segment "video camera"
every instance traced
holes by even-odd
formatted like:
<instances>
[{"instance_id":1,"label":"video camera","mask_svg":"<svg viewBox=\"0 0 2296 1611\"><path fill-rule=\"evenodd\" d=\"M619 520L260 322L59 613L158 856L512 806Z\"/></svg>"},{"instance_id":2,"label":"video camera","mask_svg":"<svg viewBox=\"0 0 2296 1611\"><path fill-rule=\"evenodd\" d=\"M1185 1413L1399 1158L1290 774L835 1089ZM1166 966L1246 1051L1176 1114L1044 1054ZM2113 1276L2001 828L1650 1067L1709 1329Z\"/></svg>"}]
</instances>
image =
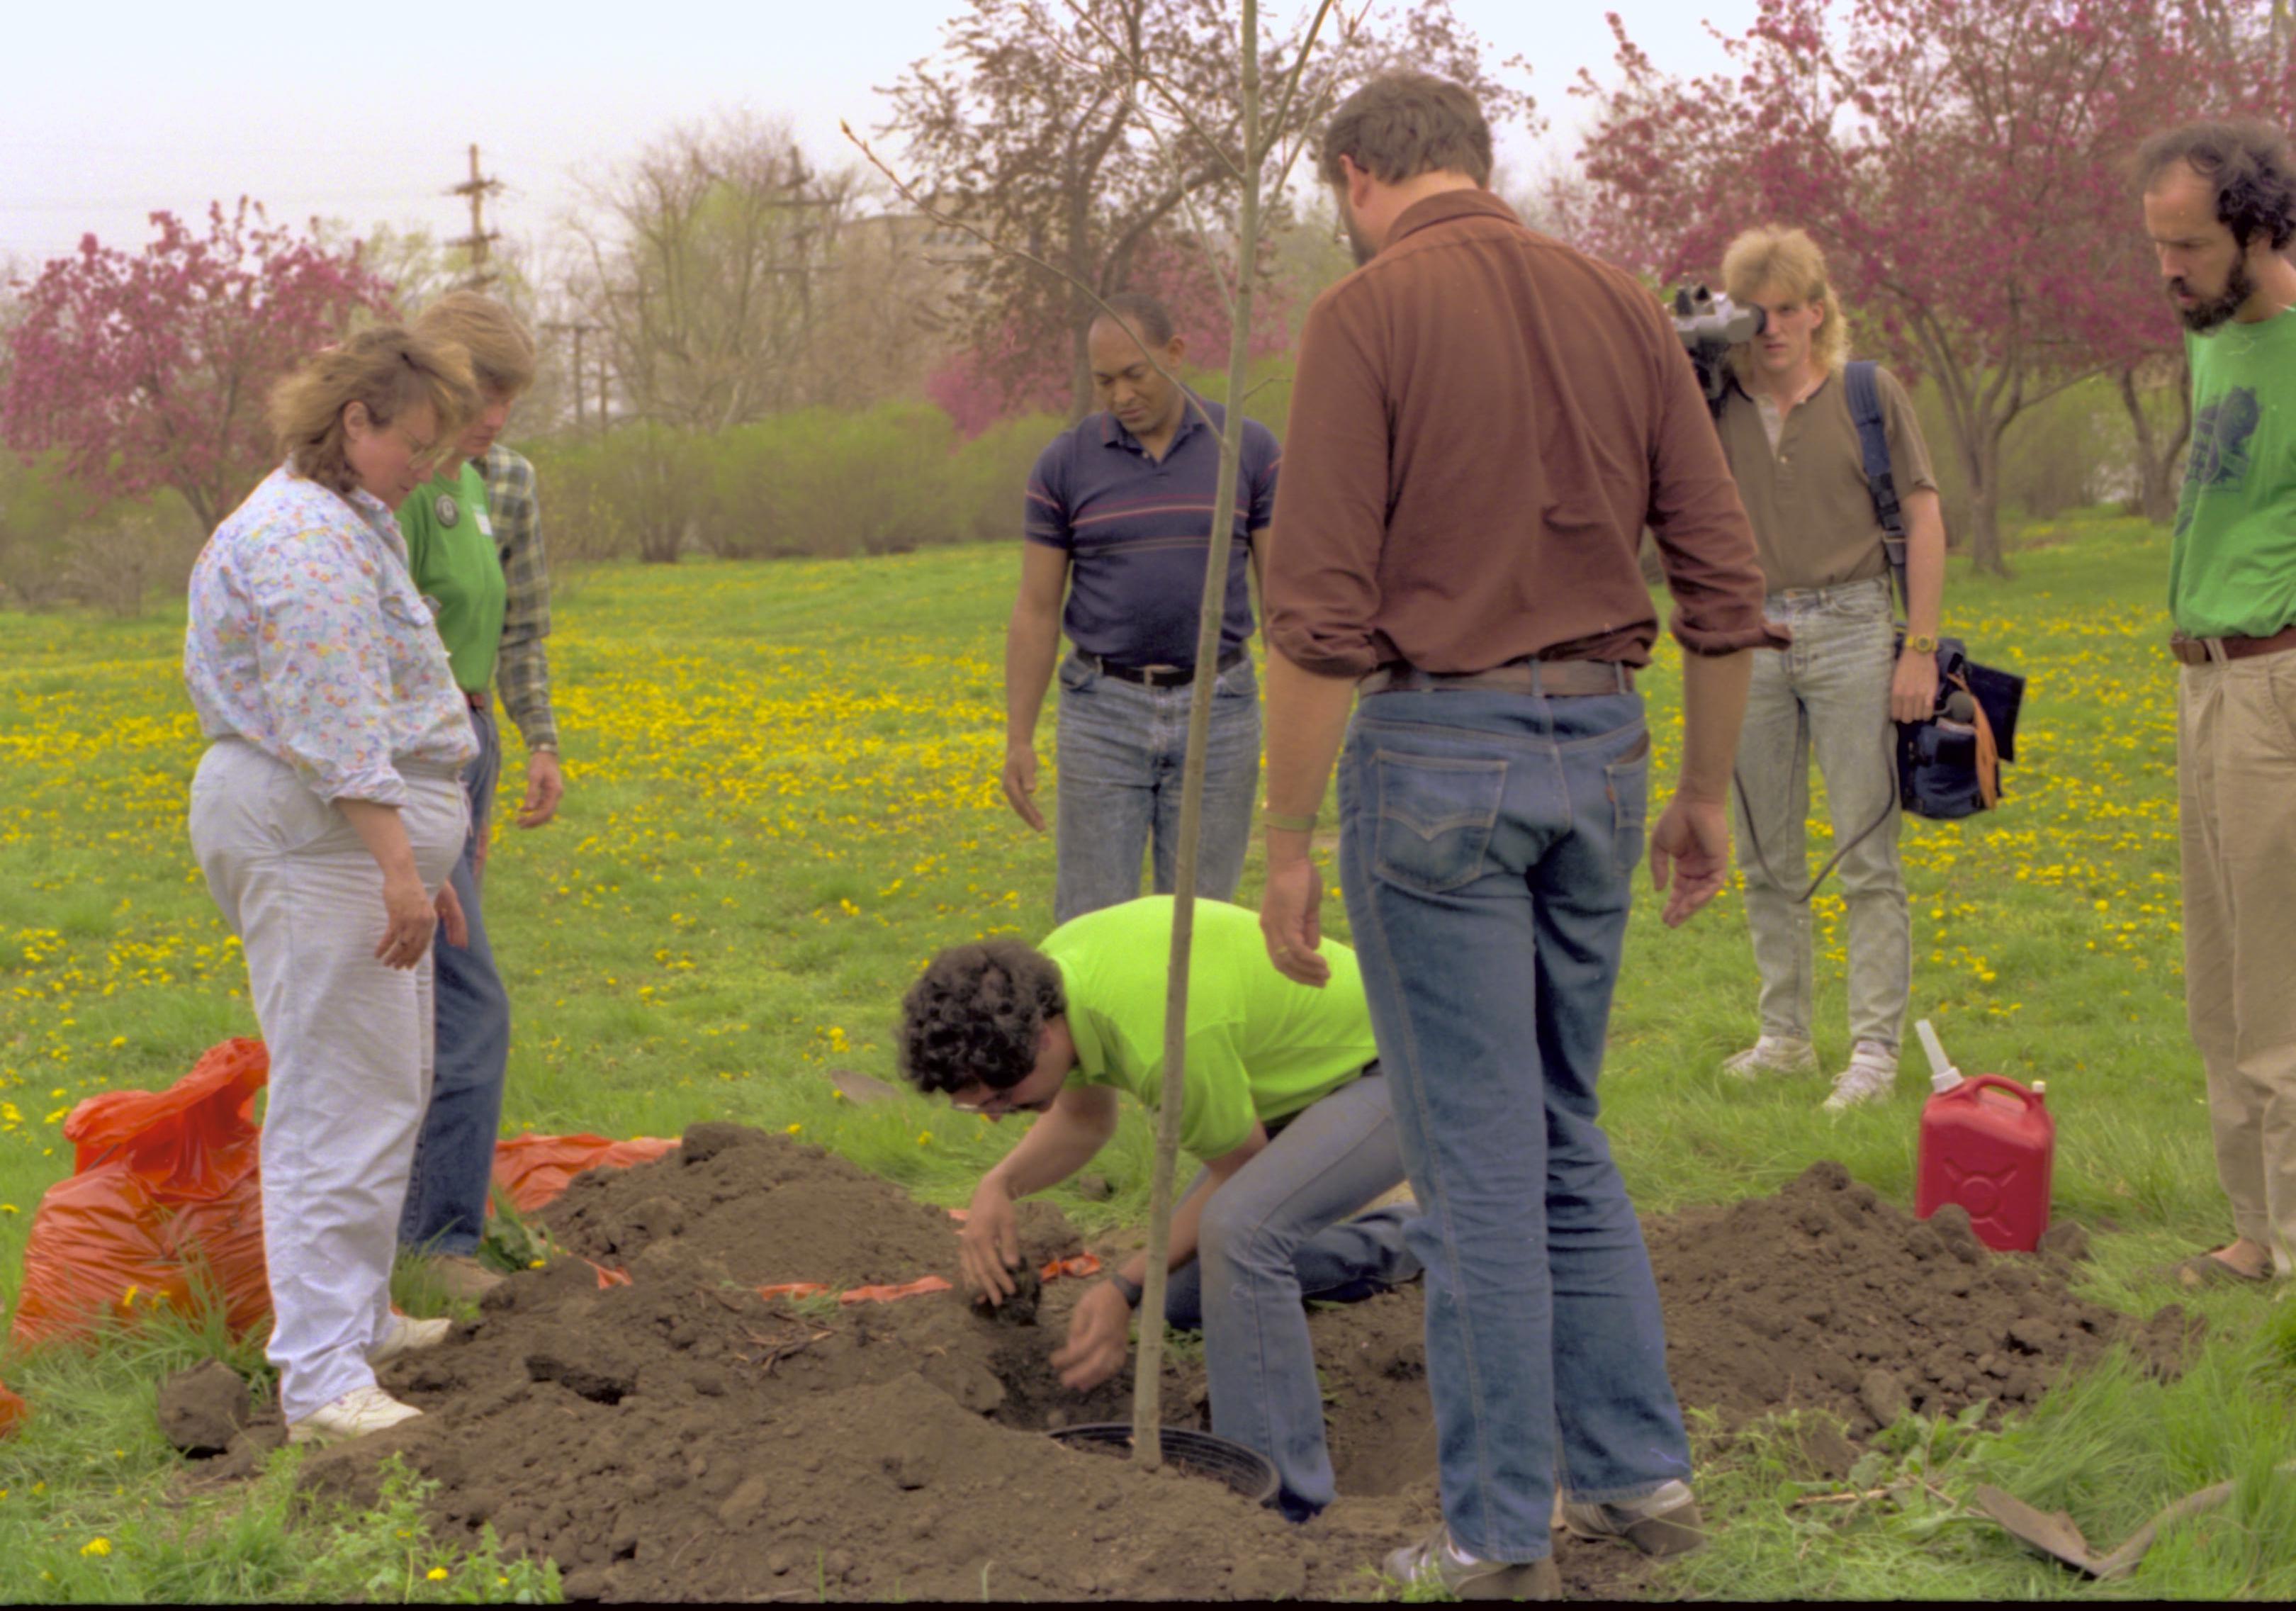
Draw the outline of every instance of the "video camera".
<instances>
[{"instance_id":1,"label":"video camera","mask_svg":"<svg viewBox=\"0 0 2296 1611\"><path fill-rule=\"evenodd\" d=\"M1767 328L1767 312L1759 306L1739 308L1726 295L1717 295L1703 284L1677 288L1671 299L1673 319L1677 335L1690 356L1711 409L1718 412L1728 385L1726 358L1732 347L1751 341Z\"/></svg>"}]
</instances>

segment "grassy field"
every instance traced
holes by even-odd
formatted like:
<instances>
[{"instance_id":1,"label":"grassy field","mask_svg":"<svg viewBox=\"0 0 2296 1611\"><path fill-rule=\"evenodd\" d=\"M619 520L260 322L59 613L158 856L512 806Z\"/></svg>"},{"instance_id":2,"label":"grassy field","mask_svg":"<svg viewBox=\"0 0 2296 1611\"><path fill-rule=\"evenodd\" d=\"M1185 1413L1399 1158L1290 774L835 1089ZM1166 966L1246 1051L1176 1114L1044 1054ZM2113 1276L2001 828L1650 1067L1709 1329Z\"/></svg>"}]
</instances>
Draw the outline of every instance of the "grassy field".
<instances>
[{"instance_id":1,"label":"grassy field","mask_svg":"<svg viewBox=\"0 0 2296 1611\"><path fill-rule=\"evenodd\" d=\"M822 1077L832 1065L892 1078L890 1025L901 990L940 944L1049 926L1052 846L1014 821L999 799L1001 629L1017 566L1009 549L963 548L854 562L601 569L564 590L553 652L570 791L557 825L500 831L487 914L517 1014L507 1120L516 1129L670 1135L696 1119L738 1118L816 1139L938 1202L956 1203L1013 1135L917 1099L856 1107ZM2007 809L1966 825L1910 824L1905 842L1915 914L1915 1001L1964 1069L2048 1080L2060 1133L2056 1210L2101 1230L2093 1295L2147 1310L2172 1295L2145 1272L2223 1232L2196 1062L2183 1029L2173 772L2174 670L2161 649L2166 542L2143 525L2096 518L2029 532L2013 581L1954 578L1948 620L1988 657L2033 678ZM165 613L137 622L9 615L0 675L0 1299L13 1300L22 1241L41 1190L70 1168L59 1126L75 1101L102 1089L166 1084L216 1039L254 1032L242 962L191 864L182 810L201 745L179 683L180 620ZM162 1369L220 1344L186 1333L73 1356L0 1360L0 1377L34 1401L34 1420L0 1451L0 1598L470 1597L537 1592L531 1575L430 1554L409 1509L285 1530L283 1475L231 1509L173 1504L150 1396ZM2005 1475L2044 1508L2065 1504L2094 1537L2117 1538L2166 1497L2231 1473L2255 1479L2218 1521L2177 1535L2125 1592L2296 1594L2296 1485L2263 1475L2296 1451L2296 1307L2230 1293L2203 1302L2218 1337L2202 1369L2172 1390L2107 1371L1999 1438L1936 1428L1898 1456L1949 1495ZM1665 933L1646 900L1632 928L1606 1074L1610 1131L1639 1201L1652 1211L1762 1191L1829 1156L1898 1202L1909 1202L1921 1076L1909 1067L1894 1103L1835 1119L1818 1111L1823 1079L1741 1090L1714 1071L1755 1029L1751 963L1736 900L1727 896L1684 932ZM1740 1447L1705 1480L1729 1527L1681 1588L1737 1594L2105 1595L2037 1566L1947 1506L1783 1507L1791 1461ZM1105 1162L1113 1199L1063 1204L1086 1224L1136 1216L1146 1195L1147 1127L1133 1118ZM1821 896L1820 1049L1832 1066L1844 1057L1841 902ZM1662 768L1680 721L1671 649L1648 682Z\"/></svg>"}]
</instances>

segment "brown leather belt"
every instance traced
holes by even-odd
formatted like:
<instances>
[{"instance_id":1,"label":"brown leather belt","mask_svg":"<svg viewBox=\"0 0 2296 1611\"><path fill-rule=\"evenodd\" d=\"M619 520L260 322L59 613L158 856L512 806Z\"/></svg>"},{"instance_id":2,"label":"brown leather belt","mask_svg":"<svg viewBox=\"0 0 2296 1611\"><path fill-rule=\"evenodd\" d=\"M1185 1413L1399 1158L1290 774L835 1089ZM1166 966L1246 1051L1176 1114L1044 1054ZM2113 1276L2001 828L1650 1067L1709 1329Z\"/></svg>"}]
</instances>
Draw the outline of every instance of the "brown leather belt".
<instances>
[{"instance_id":1,"label":"brown leather belt","mask_svg":"<svg viewBox=\"0 0 2296 1611\"><path fill-rule=\"evenodd\" d=\"M1358 692L1365 695L1391 691L1437 691L1474 689L1553 696L1595 695L1630 693L1634 686L1633 669L1620 662L1588 660L1530 660L1513 662L1480 672L1455 674L1431 673L1406 664L1384 665L1367 675L1358 683Z\"/></svg>"},{"instance_id":2,"label":"brown leather belt","mask_svg":"<svg viewBox=\"0 0 2296 1611\"><path fill-rule=\"evenodd\" d=\"M2292 626L2267 637L2235 637L2193 638L2180 633L2173 636L2169 645L2173 654L2186 665L2202 665L2215 661L2232 661L2296 649L2296 626Z\"/></svg>"}]
</instances>

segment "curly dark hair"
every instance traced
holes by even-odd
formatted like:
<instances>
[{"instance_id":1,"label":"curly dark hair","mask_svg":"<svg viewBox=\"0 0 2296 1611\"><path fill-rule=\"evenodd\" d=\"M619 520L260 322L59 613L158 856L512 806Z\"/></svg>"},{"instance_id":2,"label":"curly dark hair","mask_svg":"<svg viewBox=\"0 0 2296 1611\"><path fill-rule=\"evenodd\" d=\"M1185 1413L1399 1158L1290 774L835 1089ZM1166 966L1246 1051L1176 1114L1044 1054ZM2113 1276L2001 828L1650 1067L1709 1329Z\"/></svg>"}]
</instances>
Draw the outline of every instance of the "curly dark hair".
<instances>
[{"instance_id":1,"label":"curly dark hair","mask_svg":"<svg viewBox=\"0 0 2296 1611\"><path fill-rule=\"evenodd\" d=\"M2292 163L2288 143L2282 132L2260 122L2210 120L2186 124L2150 137L2139 150L2136 167L2140 186L2150 189L2163 169L2177 162L2185 163L2217 189L2216 214L2243 251L2260 234L2276 251L2284 250L2296 234L2296 163Z\"/></svg>"},{"instance_id":2,"label":"curly dark hair","mask_svg":"<svg viewBox=\"0 0 2296 1611\"><path fill-rule=\"evenodd\" d=\"M980 1082L1001 1092L1027 1079L1037 1062L1039 1039L1046 1024L1066 1012L1061 974L1055 963L1018 940L995 940L951 947L937 955L904 998L898 1036L901 1074L924 1093L954 1092Z\"/></svg>"}]
</instances>

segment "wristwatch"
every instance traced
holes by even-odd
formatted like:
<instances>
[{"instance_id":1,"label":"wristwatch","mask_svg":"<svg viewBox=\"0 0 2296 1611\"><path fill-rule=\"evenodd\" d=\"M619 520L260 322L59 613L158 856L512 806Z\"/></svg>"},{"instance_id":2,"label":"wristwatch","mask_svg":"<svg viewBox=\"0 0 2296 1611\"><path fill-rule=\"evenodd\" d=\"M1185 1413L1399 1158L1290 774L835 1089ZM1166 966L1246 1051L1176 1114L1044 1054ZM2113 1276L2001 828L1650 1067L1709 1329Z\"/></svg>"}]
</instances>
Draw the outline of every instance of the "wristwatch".
<instances>
[{"instance_id":1,"label":"wristwatch","mask_svg":"<svg viewBox=\"0 0 2296 1611\"><path fill-rule=\"evenodd\" d=\"M1935 654L1939 646L1939 640L1934 635L1907 636L1904 646L1906 651L1919 654Z\"/></svg>"},{"instance_id":2,"label":"wristwatch","mask_svg":"<svg viewBox=\"0 0 2296 1611\"><path fill-rule=\"evenodd\" d=\"M1108 1278L1125 1298L1128 1307L1136 1310L1142 1301L1144 1287L1132 1281L1119 1271L1111 1270Z\"/></svg>"}]
</instances>

